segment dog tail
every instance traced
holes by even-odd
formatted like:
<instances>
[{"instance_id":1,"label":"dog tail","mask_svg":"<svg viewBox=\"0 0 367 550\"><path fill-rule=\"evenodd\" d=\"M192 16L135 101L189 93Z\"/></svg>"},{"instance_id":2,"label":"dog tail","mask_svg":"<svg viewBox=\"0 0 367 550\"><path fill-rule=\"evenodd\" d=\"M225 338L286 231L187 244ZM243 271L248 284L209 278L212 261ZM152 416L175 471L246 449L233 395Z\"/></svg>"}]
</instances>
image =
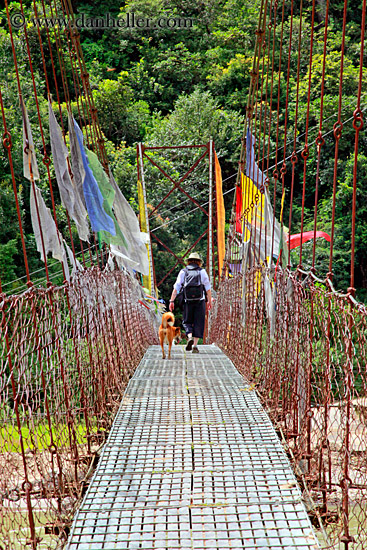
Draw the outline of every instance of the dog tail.
<instances>
[{"instance_id":1,"label":"dog tail","mask_svg":"<svg viewBox=\"0 0 367 550\"><path fill-rule=\"evenodd\" d=\"M165 315L164 313L162 320L162 324L163 328L167 328L167 326L173 326L175 321L175 317L174 317L173 313L166 313Z\"/></svg>"}]
</instances>

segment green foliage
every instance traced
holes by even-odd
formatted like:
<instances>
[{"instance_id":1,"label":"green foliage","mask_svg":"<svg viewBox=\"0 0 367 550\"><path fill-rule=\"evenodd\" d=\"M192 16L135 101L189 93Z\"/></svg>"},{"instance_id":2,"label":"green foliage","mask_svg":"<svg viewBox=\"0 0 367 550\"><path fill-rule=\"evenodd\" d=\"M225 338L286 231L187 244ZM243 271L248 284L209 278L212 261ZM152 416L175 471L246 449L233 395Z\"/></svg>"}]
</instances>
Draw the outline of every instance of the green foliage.
<instances>
[{"instance_id":1,"label":"green foliage","mask_svg":"<svg viewBox=\"0 0 367 550\"><path fill-rule=\"evenodd\" d=\"M29 426L24 424L21 428L21 435L24 445L26 444L28 449L41 451L49 449L51 439L50 426L45 422ZM0 426L0 448L4 454L9 452L14 453L21 453L21 448L20 437L18 429L15 426L8 424ZM68 425L65 423L52 428L52 440L56 446L70 447ZM87 431L85 422L79 422L74 429L75 437L75 442L80 445L85 443L87 435ZM97 432L97 428L92 426L90 433Z\"/></svg>"},{"instance_id":2,"label":"green foliage","mask_svg":"<svg viewBox=\"0 0 367 550\"><path fill-rule=\"evenodd\" d=\"M0 248L0 277L3 285L9 283L17 277L18 271L17 266L21 254L18 228L16 209L14 196L12 188L5 179L4 181L0 181L0 233L1 237ZM21 189L20 191L20 200L21 198Z\"/></svg>"},{"instance_id":3,"label":"green foliage","mask_svg":"<svg viewBox=\"0 0 367 550\"><path fill-rule=\"evenodd\" d=\"M212 136L214 140L218 156L225 157L227 161L234 163L238 157L239 151L241 130L243 126L244 118L236 112L221 108L210 92L202 92L197 89L190 95L182 94L176 102L172 114L166 117L159 116L154 119L153 126L148 135L149 143L153 145L190 144L206 143Z\"/></svg>"},{"instance_id":4,"label":"green foliage","mask_svg":"<svg viewBox=\"0 0 367 550\"><path fill-rule=\"evenodd\" d=\"M345 162L342 173L345 180L338 180L336 194L333 257L332 268L334 285L345 292L350 285L352 219L354 158L352 154L350 159ZM355 222L355 285L357 289L357 297L365 300L367 284L367 252L365 244L367 240L367 209L365 196L367 179L367 157L361 153L358 158L357 169L356 215ZM329 196L320 201L317 230L322 230L331 234L331 225L333 204L332 197ZM323 240L319 239L315 247L316 264L319 275L325 276L329 270L330 244ZM311 241L304 244L302 257L303 265L307 268L311 267L314 243ZM314 224L311 216L306 223L305 230L313 230Z\"/></svg>"},{"instance_id":5,"label":"green foliage","mask_svg":"<svg viewBox=\"0 0 367 550\"><path fill-rule=\"evenodd\" d=\"M16 275L14 257L18 253L17 243L17 239L13 239L4 244L0 244L0 275L2 283L7 283L15 279Z\"/></svg>"},{"instance_id":6,"label":"green foliage","mask_svg":"<svg viewBox=\"0 0 367 550\"><path fill-rule=\"evenodd\" d=\"M250 83L250 78L249 74L251 70L253 61L251 57L247 57L241 53L237 53L232 59L223 66L220 64L213 64L213 70L207 77L210 89L217 96L221 98L226 97L226 105L242 113L245 113L246 101L246 95L245 91L248 87ZM214 52L212 54L214 58Z\"/></svg>"}]
</instances>

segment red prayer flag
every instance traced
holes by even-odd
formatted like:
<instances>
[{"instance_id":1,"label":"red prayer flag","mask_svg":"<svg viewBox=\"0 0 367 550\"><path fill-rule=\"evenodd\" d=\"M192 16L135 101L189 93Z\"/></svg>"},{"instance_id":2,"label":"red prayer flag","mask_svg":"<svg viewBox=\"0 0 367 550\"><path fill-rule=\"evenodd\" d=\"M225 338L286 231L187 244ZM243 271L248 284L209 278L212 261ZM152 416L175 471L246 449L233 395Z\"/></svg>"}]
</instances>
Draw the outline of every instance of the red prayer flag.
<instances>
[{"instance_id":1,"label":"red prayer flag","mask_svg":"<svg viewBox=\"0 0 367 550\"><path fill-rule=\"evenodd\" d=\"M241 218L242 212L242 192L241 187L239 184L236 188L236 232L243 234L242 233L242 222Z\"/></svg>"},{"instance_id":2,"label":"red prayer flag","mask_svg":"<svg viewBox=\"0 0 367 550\"><path fill-rule=\"evenodd\" d=\"M308 241L312 239L316 236L316 237L317 238L321 237L326 239L329 243L331 241L331 237L325 232L321 231L316 231L316 235L314 231L309 231L297 234L296 234L289 236L288 241L288 245L289 249L293 249L299 246L300 246L301 242L303 243Z\"/></svg>"}]
</instances>

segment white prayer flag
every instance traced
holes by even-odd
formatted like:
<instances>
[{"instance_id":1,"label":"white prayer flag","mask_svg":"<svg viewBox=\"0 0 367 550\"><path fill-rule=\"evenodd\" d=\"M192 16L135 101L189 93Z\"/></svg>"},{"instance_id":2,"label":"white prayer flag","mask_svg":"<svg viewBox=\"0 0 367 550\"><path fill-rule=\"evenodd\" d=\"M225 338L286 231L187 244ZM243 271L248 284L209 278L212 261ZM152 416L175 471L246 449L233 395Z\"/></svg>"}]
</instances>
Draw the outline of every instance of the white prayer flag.
<instances>
[{"instance_id":1,"label":"white prayer flag","mask_svg":"<svg viewBox=\"0 0 367 550\"><path fill-rule=\"evenodd\" d=\"M149 275L149 261L147 251L146 243L149 236L145 233L141 233L139 223L136 215L115 181L110 170L110 181L115 191L113 206L114 211L117 222L128 244L127 248L121 246L113 248L118 251L125 257L127 266L145 275Z\"/></svg>"},{"instance_id":2,"label":"white prayer flag","mask_svg":"<svg viewBox=\"0 0 367 550\"><path fill-rule=\"evenodd\" d=\"M37 249L44 263L49 252L52 252L52 257L62 262L64 266L66 279L69 280L69 270L61 233L58 230L50 210L45 203L40 190L34 182L31 186L30 204L31 220L36 242Z\"/></svg>"},{"instance_id":3,"label":"white prayer flag","mask_svg":"<svg viewBox=\"0 0 367 550\"><path fill-rule=\"evenodd\" d=\"M49 100L49 116L50 138L55 173L62 203L67 210L72 219L75 221L80 239L84 241L88 240L89 232L86 210L74 186L70 176L68 163L69 153L63 139L62 131L57 121Z\"/></svg>"}]
</instances>

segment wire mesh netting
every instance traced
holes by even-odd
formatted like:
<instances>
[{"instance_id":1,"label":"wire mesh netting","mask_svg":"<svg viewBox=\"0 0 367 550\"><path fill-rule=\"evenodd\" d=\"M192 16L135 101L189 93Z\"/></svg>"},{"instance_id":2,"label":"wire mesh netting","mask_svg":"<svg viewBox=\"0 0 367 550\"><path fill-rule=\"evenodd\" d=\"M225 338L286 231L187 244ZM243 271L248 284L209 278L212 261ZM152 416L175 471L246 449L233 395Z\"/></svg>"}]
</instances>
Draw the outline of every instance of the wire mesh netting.
<instances>
[{"instance_id":1,"label":"wire mesh netting","mask_svg":"<svg viewBox=\"0 0 367 550\"><path fill-rule=\"evenodd\" d=\"M124 272L100 272L97 268L84 272L68 287L51 287L47 289L32 289L19 296L3 297L0 304L1 320L0 376L1 382L0 416L1 420L0 453L0 545L5 549L17 550L23 548L54 548L64 540L69 528L70 521L81 498L96 461L97 452L105 440L125 387L147 346L157 339L153 314L140 304L141 290L137 282Z\"/></svg>"},{"instance_id":2,"label":"wire mesh netting","mask_svg":"<svg viewBox=\"0 0 367 550\"><path fill-rule=\"evenodd\" d=\"M347 297L327 290L310 278L302 280L290 272L279 270L276 278L274 332L271 336L272 319L267 316L265 293L265 272L254 268L245 274L224 281L221 285L210 326L210 339L220 345L237 367L256 388L277 429L283 434L287 450L292 458L299 479L307 489L306 499L309 499L310 512L317 524L319 516L327 527L330 548L338 547L346 530L355 540L353 548L364 548L367 540L365 503L367 488L366 449L367 433L366 413L367 409L366 336L367 332L366 309L364 305L354 305Z\"/></svg>"}]
</instances>

